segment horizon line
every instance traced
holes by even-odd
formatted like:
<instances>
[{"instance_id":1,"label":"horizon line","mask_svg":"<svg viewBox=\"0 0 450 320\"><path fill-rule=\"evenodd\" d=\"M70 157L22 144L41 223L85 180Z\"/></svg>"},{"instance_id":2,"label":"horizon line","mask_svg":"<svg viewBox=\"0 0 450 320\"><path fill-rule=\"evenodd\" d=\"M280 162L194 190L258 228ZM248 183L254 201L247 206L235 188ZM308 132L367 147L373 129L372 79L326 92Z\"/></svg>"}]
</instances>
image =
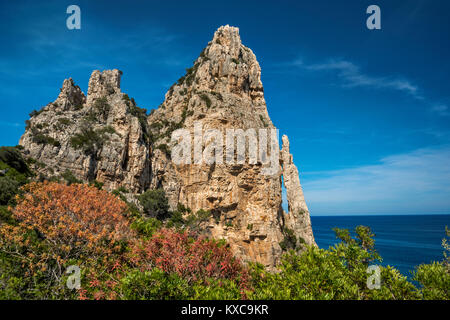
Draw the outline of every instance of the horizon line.
<instances>
[{"instance_id":1,"label":"horizon line","mask_svg":"<svg viewBox=\"0 0 450 320\"><path fill-rule=\"evenodd\" d=\"M441 216L450 215L450 213L431 213L427 214L419 213L393 213L395 214L389 213L385 214L381 213L373 214L362 214L359 213L355 214L310 214L311 217L346 217L353 216L351 217L362 216Z\"/></svg>"}]
</instances>

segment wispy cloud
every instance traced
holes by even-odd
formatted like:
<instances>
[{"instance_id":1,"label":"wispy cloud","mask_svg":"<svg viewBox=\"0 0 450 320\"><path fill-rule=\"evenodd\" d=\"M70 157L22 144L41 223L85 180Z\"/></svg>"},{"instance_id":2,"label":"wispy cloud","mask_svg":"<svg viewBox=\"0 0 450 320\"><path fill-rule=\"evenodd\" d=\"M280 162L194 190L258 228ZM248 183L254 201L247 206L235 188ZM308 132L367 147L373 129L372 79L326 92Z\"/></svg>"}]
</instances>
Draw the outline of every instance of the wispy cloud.
<instances>
[{"instance_id":1,"label":"wispy cloud","mask_svg":"<svg viewBox=\"0 0 450 320\"><path fill-rule=\"evenodd\" d=\"M23 125L19 123L15 122L10 122L0 121L0 126L15 127L23 127Z\"/></svg>"},{"instance_id":2,"label":"wispy cloud","mask_svg":"<svg viewBox=\"0 0 450 320\"><path fill-rule=\"evenodd\" d=\"M19 59L10 55L0 60L0 76L28 78L55 73L70 73L78 69L104 69L108 67L119 67L123 65L129 65L131 56L136 61L140 61L142 66L157 66L162 65L170 67L178 67L183 62L189 61L181 52L178 41L181 35L172 33L156 25L149 23L143 23L136 25L132 33L114 33L110 31L110 25L104 25L96 20L90 20L84 23L81 31L70 31L65 28L65 23L56 23L63 15L49 14L48 20L42 20L42 17L37 17L25 24L15 26L14 31L22 41L10 44L16 52L28 52L33 59ZM91 30L96 30L94 34Z\"/></svg>"},{"instance_id":3,"label":"wispy cloud","mask_svg":"<svg viewBox=\"0 0 450 320\"><path fill-rule=\"evenodd\" d=\"M450 116L450 111L447 105L441 104L437 104L432 107L431 110L441 116Z\"/></svg>"},{"instance_id":4,"label":"wispy cloud","mask_svg":"<svg viewBox=\"0 0 450 320\"><path fill-rule=\"evenodd\" d=\"M328 172L304 173L303 183L305 195L312 213L323 214L410 213L448 213L450 209L450 146L447 145L439 148L424 148L409 153L389 156L382 159L378 164Z\"/></svg>"},{"instance_id":5,"label":"wispy cloud","mask_svg":"<svg viewBox=\"0 0 450 320\"><path fill-rule=\"evenodd\" d=\"M292 62L293 66L301 67L311 71L335 71L341 80L344 87L369 87L378 89L383 88L401 91L410 95L417 99L423 99L422 95L419 92L419 88L410 81L404 78L397 78L390 76L377 77L366 74L361 71L359 66L349 61L332 59L324 63L305 65L301 59L298 59Z\"/></svg>"}]
</instances>

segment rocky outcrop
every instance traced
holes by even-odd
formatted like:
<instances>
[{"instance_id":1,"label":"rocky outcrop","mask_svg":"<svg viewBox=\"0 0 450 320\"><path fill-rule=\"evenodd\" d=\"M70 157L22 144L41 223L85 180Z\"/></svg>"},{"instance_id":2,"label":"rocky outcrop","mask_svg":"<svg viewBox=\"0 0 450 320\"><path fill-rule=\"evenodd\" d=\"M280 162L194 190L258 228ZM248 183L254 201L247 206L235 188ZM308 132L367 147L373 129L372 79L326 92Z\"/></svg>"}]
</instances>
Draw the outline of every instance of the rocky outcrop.
<instances>
[{"instance_id":1,"label":"rocky outcrop","mask_svg":"<svg viewBox=\"0 0 450 320\"><path fill-rule=\"evenodd\" d=\"M238 29L226 26L218 29L213 39L203 51L192 67L167 93L164 102L149 118L149 123L157 137L151 167L155 169L152 184L153 189L159 185L165 189L172 206L180 202L195 211L200 209L211 210L213 218L204 225L203 231L214 238L225 238L236 254L244 260L257 261L271 268L278 262L282 250L279 244L284 240L287 231L291 230L297 235L299 242L303 239L309 244L314 244L308 210L305 203L300 203L295 190L295 173L301 196L303 197L296 169L292 162L285 161L283 174L287 174L287 184L293 211L285 214L282 208L281 167L272 175L263 174L263 165L260 158L254 165L249 163L247 154L245 164L189 164L175 165L163 151L157 149L159 145L170 145L170 131L179 124L193 135L195 125L200 123L204 133L208 130L215 129L220 131L225 138L227 129L257 130L264 129L275 129L268 115L260 77L261 69L252 51L241 43ZM300 207L304 208L300 216Z\"/></svg>"},{"instance_id":2,"label":"rocky outcrop","mask_svg":"<svg viewBox=\"0 0 450 320\"><path fill-rule=\"evenodd\" d=\"M103 183L106 189L111 190L122 186L136 195L150 188L164 188L172 210L180 203L196 212L201 209L210 211L211 216L200 224L201 232L215 238L226 239L236 255L245 261L256 261L272 269L278 263L283 249L281 245L291 233L295 235L294 247L303 243L314 244L308 209L305 203L296 167L293 163L288 140L284 135L280 159L278 142L275 135L270 135L275 128L268 115L261 78L261 69L253 52L242 44L237 27L224 26L219 28L193 65L166 93L164 102L148 116L125 94L120 91L120 70L95 71L91 74L87 98L70 78L64 81L62 90L56 101L46 106L29 120L27 129L20 142L29 156L46 165L40 172L48 176L61 174L69 170L79 179L84 181L95 180ZM188 143L191 147L187 162L175 162L172 152L179 141L172 136L176 131L189 134ZM239 129L244 133L245 149L243 156L227 151L228 142L238 143L239 138L226 140L227 131ZM285 213L282 208L282 175L287 193L289 212ZM211 156L222 155L223 161L207 162L208 152ZM258 146L257 158L253 157L250 148ZM219 135L223 144L218 145ZM268 144L264 139L266 133Z\"/></svg>"},{"instance_id":3,"label":"rocky outcrop","mask_svg":"<svg viewBox=\"0 0 450 320\"><path fill-rule=\"evenodd\" d=\"M116 69L114 70L108 70L101 72L97 70L93 71L90 78L88 87L88 91L87 104L91 105L96 99L109 96L111 95L120 94L120 82L122 71Z\"/></svg>"},{"instance_id":4,"label":"rocky outcrop","mask_svg":"<svg viewBox=\"0 0 450 320\"><path fill-rule=\"evenodd\" d=\"M297 235L301 236L305 243L311 245L315 245L308 208L305 201L302 188L300 182L298 170L293 161L293 157L290 153L290 147L288 137L283 134L282 141L281 160L283 169L282 172L283 180L287 196L289 214L284 216L286 227L294 230Z\"/></svg>"},{"instance_id":5,"label":"rocky outcrop","mask_svg":"<svg viewBox=\"0 0 450 320\"><path fill-rule=\"evenodd\" d=\"M26 155L46 165L38 169L41 173L50 178L69 173L84 181L91 181L95 180L104 184L107 189L111 190L121 186L135 193L141 192L148 187L150 178L149 144L146 135L145 111L141 111L126 95L120 92L120 80L121 70L109 70L102 73L94 71L89 82L88 94L87 99L72 79L65 80L59 96L54 102L47 105L27 122L26 132L21 138L19 144L25 147Z\"/></svg>"},{"instance_id":6,"label":"rocky outcrop","mask_svg":"<svg viewBox=\"0 0 450 320\"><path fill-rule=\"evenodd\" d=\"M72 107L81 106L85 104L86 98L84 94L78 86L77 87L71 77L68 79L64 80L59 96L51 106L55 106L54 111L64 111L68 110Z\"/></svg>"}]
</instances>

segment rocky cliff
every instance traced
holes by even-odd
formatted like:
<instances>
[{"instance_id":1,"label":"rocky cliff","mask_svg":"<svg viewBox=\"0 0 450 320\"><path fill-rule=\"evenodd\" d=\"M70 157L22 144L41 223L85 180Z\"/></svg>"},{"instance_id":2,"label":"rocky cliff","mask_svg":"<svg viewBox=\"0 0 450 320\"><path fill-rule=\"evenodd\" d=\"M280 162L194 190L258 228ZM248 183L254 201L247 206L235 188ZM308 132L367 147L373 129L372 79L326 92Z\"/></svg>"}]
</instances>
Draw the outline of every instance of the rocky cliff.
<instances>
[{"instance_id":1,"label":"rocky cliff","mask_svg":"<svg viewBox=\"0 0 450 320\"><path fill-rule=\"evenodd\" d=\"M148 189L163 188L173 209L180 203L196 212L200 209L209 210L212 215L199 226L202 232L212 237L226 239L236 255L246 261L257 261L271 268L277 264L283 249L314 243L309 214L301 188L297 169L290 154L288 137L283 136L281 154L277 140L271 134L275 128L268 115L260 76L261 70L253 52L242 44L237 28L226 26L219 28L193 65L166 93L164 102L149 115L120 90L121 70L93 71L86 97L72 79L65 80L58 98L37 112L32 113L25 132L20 141L26 155L40 164L38 171L47 178L69 173L79 180L101 182L108 191L124 186L129 192L129 196L140 194ZM243 157L228 151L225 144L238 138L225 141L227 129L239 129L247 134L256 132L256 141L247 136ZM173 138L175 132L191 133L188 143L193 149L184 163L175 162L171 151L179 141ZM281 205L283 181L286 189L289 211L285 214ZM258 145L258 156L254 160L250 150L254 145ZM214 162L206 161L204 157L211 148ZM232 161L218 161L222 155ZM211 144L220 140L224 143L219 146ZM268 143L260 133L267 133ZM216 139L209 139L209 134L216 135ZM202 155L200 159L195 155L196 151ZM267 150L265 157L260 150Z\"/></svg>"}]
</instances>

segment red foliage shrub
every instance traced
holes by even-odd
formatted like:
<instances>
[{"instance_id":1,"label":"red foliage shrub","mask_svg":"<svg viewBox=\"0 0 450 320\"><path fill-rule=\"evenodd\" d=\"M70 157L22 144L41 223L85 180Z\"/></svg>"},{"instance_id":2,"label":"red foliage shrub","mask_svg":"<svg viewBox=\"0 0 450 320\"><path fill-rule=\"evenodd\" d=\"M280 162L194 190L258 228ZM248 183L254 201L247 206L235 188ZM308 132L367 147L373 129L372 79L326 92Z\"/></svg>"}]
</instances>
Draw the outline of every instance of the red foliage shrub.
<instances>
[{"instance_id":1,"label":"red foliage shrub","mask_svg":"<svg viewBox=\"0 0 450 320\"><path fill-rule=\"evenodd\" d=\"M240 262L234 257L229 249L216 241L207 239L203 237L194 238L185 231L176 231L172 229L162 229L150 239L138 241L133 245L132 249L131 262L143 271L157 267L166 272L171 273L176 273L191 282L210 278L217 279L227 279L238 280L243 284L246 282L247 276L246 270Z\"/></svg>"}]
</instances>

